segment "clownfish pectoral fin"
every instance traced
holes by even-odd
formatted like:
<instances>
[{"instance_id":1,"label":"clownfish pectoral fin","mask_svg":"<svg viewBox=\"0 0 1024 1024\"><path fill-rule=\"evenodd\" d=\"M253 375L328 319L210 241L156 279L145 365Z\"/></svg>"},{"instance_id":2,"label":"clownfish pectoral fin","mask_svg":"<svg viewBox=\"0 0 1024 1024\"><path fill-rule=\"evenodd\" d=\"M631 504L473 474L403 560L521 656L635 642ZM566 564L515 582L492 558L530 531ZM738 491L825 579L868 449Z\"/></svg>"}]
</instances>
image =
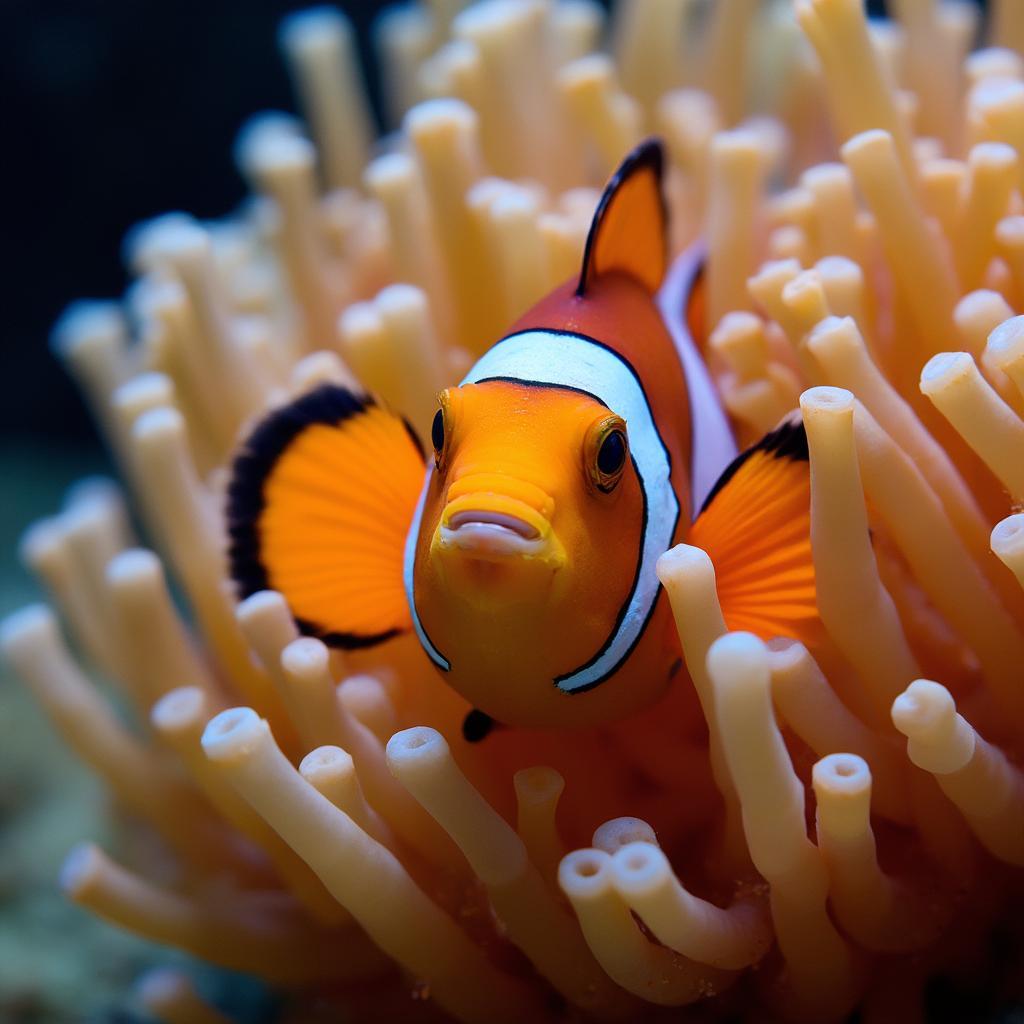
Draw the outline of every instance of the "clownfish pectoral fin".
<instances>
[{"instance_id":1,"label":"clownfish pectoral fin","mask_svg":"<svg viewBox=\"0 0 1024 1024\"><path fill-rule=\"evenodd\" d=\"M263 589L277 590L285 597L301 631L334 646L351 649L371 646L412 628L403 582L404 545L423 484L425 469L423 449L405 421L366 398L334 385L323 385L269 414L247 438L233 464L228 491L229 567L241 599Z\"/></svg>"},{"instance_id":2,"label":"clownfish pectoral fin","mask_svg":"<svg viewBox=\"0 0 1024 1024\"><path fill-rule=\"evenodd\" d=\"M605 273L618 271L632 276L653 295L659 288L667 270L668 250L668 228L667 213L662 192L663 150L658 139L648 139L640 144L627 155L607 185L597 206L588 234L576 295L583 296L594 279Z\"/></svg>"},{"instance_id":3,"label":"clownfish pectoral fin","mask_svg":"<svg viewBox=\"0 0 1024 1024\"><path fill-rule=\"evenodd\" d=\"M476 743L482 741L496 728L500 727L499 723L485 713L477 709L473 709L465 716L462 726L462 736L468 743Z\"/></svg>"},{"instance_id":4,"label":"clownfish pectoral fin","mask_svg":"<svg viewBox=\"0 0 1024 1024\"><path fill-rule=\"evenodd\" d=\"M718 593L725 621L730 630L746 630L766 639L781 635L811 643L820 629L810 534L810 469L805 428L797 416L793 416L739 456L727 468L708 497L691 531L690 542L708 552L715 567Z\"/></svg>"}]
</instances>

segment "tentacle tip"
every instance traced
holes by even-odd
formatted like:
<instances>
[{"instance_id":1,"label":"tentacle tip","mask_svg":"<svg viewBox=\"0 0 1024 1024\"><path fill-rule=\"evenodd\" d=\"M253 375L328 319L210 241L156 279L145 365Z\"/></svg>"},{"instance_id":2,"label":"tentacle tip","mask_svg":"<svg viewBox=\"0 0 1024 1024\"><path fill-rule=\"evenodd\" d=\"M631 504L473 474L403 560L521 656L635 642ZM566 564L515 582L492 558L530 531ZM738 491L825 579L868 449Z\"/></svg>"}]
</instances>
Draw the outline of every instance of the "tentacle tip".
<instances>
[{"instance_id":1,"label":"tentacle tip","mask_svg":"<svg viewBox=\"0 0 1024 1024\"><path fill-rule=\"evenodd\" d=\"M59 884L63 892L72 899L77 898L95 877L101 866L103 855L95 844L86 842L76 845L67 855L60 869Z\"/></svg>"},{"instance_id":2,"label":"tentacle tip","mask_svg":"<svg viewBox=\"0 0 1024 1024\"><path fill-rule=\"evenodd\" d=\"M410 766L431 762L445 758L449 753L448 745L441 733L431 727L417 726L395 733L387 743L386 752L387 763L393 773L398 773Z\"/></svg>"},{"instance_id":3,"label":"tentacle tip","mask_svg":"<svg viewBox=\"0 0 1024 1024\"><path fill-rule=\"evenodd\" d=\"M124 336L125 324L123 315L114 301L82 299L71 303L60 316L51 332L50 341L51 351L61 360L72 359L80 348L95 342L107 343L119 341Z\"/></svg>"},{"instance_id":4,"label":"tentacle tip","mask_svg":"<svg viewBox=\"0 0 1024 1024\"><path fill-rule=\"evenodd\" d=\"M837 796L854 796L871 790L872 777L869 765L862 757L848 753L834 753L821 758L812 768L812 782L816 792Z\"/></svg>"},{"instance_id":5,"label":"tentacle tip","mask_svg":"<svg viewBox=\"0 0 1024 1024\"><path fill-rule=\"evenodd\" d=\"M185 433L185 421L178 409L162 406L144 411L136 420L131 429L132 438L139 444L158 444L167 440L183 437Z\"/></svg>"},{"instance_id":6,"label":"tentacle tip","mask_svg":"<svg viewBox=\"0 0 1024 1024\"><path fill-rule=\"evenodd\" d=\"M657 838L654 828L647 822L637 817L623 816L605 822L595 830L592 841L594 848L613 854L626 845L641 842L657 846Z\"/></svg>"},{"instance_id":7,"label":"tentacle tip","mask_svg":"<svg viewBox=\"0 0 1024 1024\"><path fill-rule=\"evenodd\" d=\"M542 804L557 800L566 787L564 777L555 769L545 766L534 766L517 771L513 778L514 789L520 802L534 804Z\"/></svg>"},{"instance_id":8,"label":"tentacle tip","mask_svg":"<svg viewBox=\"0 0 1024 1024\"><path fill-rule=\"evenodd\" d=\"M202 747L208 759L218 762L224 762L242 759L252 752L261 739L269 732L269 725L250 707L234 707L221 712L211 719L204 730L201 740Z\"/></svg>"},{"instance_id":9,"label":"tentacle tip","mask_svg":"<svg viewBox=\"0 0 1024 1024\"><path fill-rule=\"evenodd\" d=\"M991 532L990 541L992 551L999 557L1007 557L1024 555L1024 513L1018 513L1005 518L995 525Z\"/></svg>"},{"instance_id":10,"label":"tentacle tip","mask_svg":"<svg viewBox=\"0 0 1024 1024\"><path fill-rule=\"evenodd\" d=\"M198 686L183 686L167 692L151 707L150 720L158 732L173 733L200 719L206 712L206 703L203 691Z\"/></svg>"},{"instance_id":11,"label":"tentacle tip","mask_svg":"<svg viewBox=\"0 0 1024 1024\"><path fill-rule=\"evenodd\" d=\"M909 738L917 737L934 729L947 722L952 722L956 714L955 702L947 689L939 684L929 680L920 679L914 681L893 702L891 713L893 723L900 732Z\"/></svg>"},{"instance_id":12,"label":"tentacle tip","mask_svg":"<svg viewBox=\"0 0 1024 1024\"><path fill-rule=\"evenodd\" d=\"M343 12L332 6L326 4L290 13L282 19L279 29L279 43L287 50L303 51L336 45L337 41L347 30L347 19Z\"/></svg>"},{"instance_id":13,"label":"tentacle tip","mask_svg":"<svg viewBox=\"0 0 1024 1024\"><path fill-rule=\"evenodd\" d=\"M107 584L116 588L120 588L157 579L163 574L160 560L154 552L141 548L131 548L120 552L113 556L106 566L105 575Z\"/></svg>"},{"instance_id":14,"label":"tentacle tip","mask_svg":"<svg viewBox=\"0 0 1024 1024\"><path fill-rule=\"evenodd\" d=\"M703 570L714 572L712 561L708 553L701 548L686 544L678 544L662 554L656 562L656 572L661 583L666 586L681 576Z\"/></svg>"},{"instance_id":15,"label":"tentacle tip","mask_svg":"<svg viewBox=\"0 0 1024 1024\"><path fill-rule=\"evenodd\" d=\"M593 849L580 849L567 854L559 864L558 873L559 886L572 901L594 899L611 888L611 856L603 850Z\"/></svg>"},{"instance_id":16,"label":"tentacle tip","mask_svg":"<svg viewBox=\"0 0 1024 1024\"><path fill-rule=\"evenodd\" d=\"M169 1002L176 1001L184 991L189 991L191 987L187 978L181 971L171 967L156 967L142 974L135 983L135 994L141 1003L152 1011Z\"/></svg>"},{"instance_id":17,"label":"tentacle tip","mask_svg":"<svg viewBox=\"0 0 1024 1024\"><path fill-rule=\"evenodd\" d=\"M330 653L326 645L318 638L303 636L289 642L281 652L281 666L288 675L306 675L326 671L329 667Z\"/></svg>"},{"instance_id":18,"label":"tentacle tip","mask_svg":"<svg viewBox=\"0 0 1024 1024\"><path fill-rule=\"evenodd\" d=\"M18 543L18 555L21 562L34 570L48 557L58 550L65 537L65 533L62 516L50 516L35 521L24 530Z\"/></svg>"},{"instance_id":19,"label":"tentacle tip","mask_svg":"<svg viewBox=\"0 0 1024 1024\"><path fill-rule=\"evenodd\" d=\"M974 365L973 359L968 352L940 352L930 358L921 370L920 377L920 388L923 393L929 396L968 375Z\"/></svg>"},{"instance_id":20,"label":"tentacle tip","mask_svg":"<svg viewBox=\"0 0 1024 1024\"><path fill-rule=\"evenodd\" d=\"M449 97L443 97L425 100L415 105L406 113L402 128L413 138L445 122L452 122L464 129L474 126L477 121L477 115L471 106L460 99Z\"/></svg>"},{"instance_id":21,"label":"tentacle tip","mask_svg":"<svg viewBox=\"0 0 1024 1024\"><path fill-rule=\"evenodd\" d=\"M716 684L732 687L750 679L759 679L762 675L767 682L769 652L764 642L752 633L738 631L721 635L709 647L707 655L707 668Z\"/></svg>"},{"instance_id":22,"label":"tentacle tip","mask_svg":"<svg viewBox=\"0 0 1024 1024\"><path fill-rule=\"evenodd\" d=\"M56 619L51 609L42 602L29 605L10 614L0 621L0 653L8 660L12 660L51 640L57 628Z\"/></svg>"},{"instance_id":23,"label":"tentacle tip","mask_svg":"<svg viewBox=\"0 0 1024 1024\"><path fill-rule=\"evenodd\" d=\"M266 616L282 615L291 621L291 613L284 597L276 590L261 590L253 593L242 600L235 609L236 618L243 627L250 622L263 621Z\"/></svg>"},{"instance_id":24,"label":"tentacle tip","mask_svg":"<svg viewBox=\"0 0 1024 1024\"><path fill-rule=\"evenodd\" d=\"M347 774L354 771L354 763L351 755L338 746L326 745L310 751L302 760L299 766L299 772L309 782Z\"/></svg>"},{"instance_id":25,"label":"tentacle tip","mask_svg":"<svg viewBox=\"0 0 1024 1024\"><path fill-rule=\"evenodd\" d=\"M828 386L817 386L805 390L800 396L800 408L804 414L820 412L825 413L833 413L844 412L853 408L854 398L853 393L843 388Z\"/></svg>"},{"instance_id":26,"label":"tentacle tip","mask_svg":"<svg viewBox=\"0 0 1024 1024\"><path fill-rule=\"evenodd\" d=\"M648 842L640 841L626 844L612 855L612 874L615 887L624 896L635 896L647 894L671 878L671 870L668 860L660 848Z\"/></svg>"}]
</instances>

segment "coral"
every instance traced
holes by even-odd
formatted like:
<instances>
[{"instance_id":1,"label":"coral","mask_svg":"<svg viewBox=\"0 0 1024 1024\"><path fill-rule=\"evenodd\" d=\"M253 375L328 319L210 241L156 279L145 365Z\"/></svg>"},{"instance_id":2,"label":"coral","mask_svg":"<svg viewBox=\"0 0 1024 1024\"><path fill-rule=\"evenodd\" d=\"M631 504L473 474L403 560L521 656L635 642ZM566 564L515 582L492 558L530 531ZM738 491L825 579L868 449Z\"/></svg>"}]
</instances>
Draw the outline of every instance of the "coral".
<instances>
[{"instance_id":1,"label":"coral","mask_svg":"<svg viewBox=\"0 0 1024 1024\"><path fill-rule=\"evenodd\" d=\"M73 305L54 332L55 349L85 391L119 466L151 551L138 546L121 491L106 482L76 488L62 512L28 530L21 552L52 598L5 621L1 649L69 746L109 790L120 812L153 829L161 852L131 866L88 844L71 851L60 880L69 897L108 921L226 967L258 974L287 992L292 1020L315 1020L341 1006L360 1019L542 1020L704 1018L800 1021L922 1019L930 978L1020 997L1020 869L1024 864L1024 686L1024 316L1024 12L1011 0L996 4L990 48L971 53L977 14L963 3L902 0L895 23L868 23L859 0L727 1L707 12L688 0L621 0L612 17L612 56L595 51L605 16L590 0L488 0L467 8L441 1L397 8L378 25L389 103L400 130L374 143L345 18L327 8L290 17L280 37L309 121L265 114L244 127L235 152L255 194L236 215L211 225L174 213L135 228L126 247L137 278L123 302ZM702 238L707 251L704 355L741 442L751 442L798 408L810 447L812 542L821 625L813 645L729 630L709 556L692 544L664 553L658 572L673 609L689 678L655 708L615 725L554 733L503 728L474 746L460 735L466 708L433 672L413 638L343 655L298 634L282 596L264 591L238 604L226 577L225 468L240 437L264 411L327 380L373 390L426 434L438 388L454 382L524 308L575 272L600 185L628 147L653 130L665 138L675 252ZM143 979L139 998L167 1022L225 1019L171 970ZM132 713L128 721L98 691L85 667L115 682Z\"/></svg>"}]
</instances>

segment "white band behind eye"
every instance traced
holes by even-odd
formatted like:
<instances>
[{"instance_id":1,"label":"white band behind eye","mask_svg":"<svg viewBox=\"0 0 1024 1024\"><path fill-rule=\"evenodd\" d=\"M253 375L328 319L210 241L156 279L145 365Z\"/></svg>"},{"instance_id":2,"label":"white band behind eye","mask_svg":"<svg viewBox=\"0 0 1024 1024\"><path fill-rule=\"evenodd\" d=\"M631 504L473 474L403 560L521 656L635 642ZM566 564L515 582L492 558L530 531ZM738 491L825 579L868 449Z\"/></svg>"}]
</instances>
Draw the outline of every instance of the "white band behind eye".
<instances>
[{"instance_id":1,"label":"white band behind eye","mask_svg":"<svg viewBox=\"0 0 1024 1024\"><path fill-rule=\"evenodd\" d=\"M656 560L671 544L681 510L672 484L669 454L661 438L642 387L632 367L615 351L584 335L532 329L504 338L484 355L461 383L468 384L498 378L571 388L592 394L626 422L630 449L645 498L645 518L639 553L639 564L633 588L622 615L608 639L587 663L554 681L565 692L580 692L598 685L618 668L639 640L657 599L659 584L655 569ZM406 585L409 589L412 576L408 546L406 553ZM419 532L419 514L413 528ZM418 625L421 642L425 638Z\"/></svg>"},{"instance_id":2,"label":"white band behind eye","mask_svg":"<svg viewBox=\"0 0 1024 1024\"><path fill-rule=\"evenodd\" d=\"M424 650L435 664L444 671L450 671L450 663L437 649L427 635L420 619L415 602L415 581L414 576L416 548L421 528L424 506L434 471L431 465L427 473L405 543L403 567L403 582L415 632Z\"/></svg>"}]
</instances>

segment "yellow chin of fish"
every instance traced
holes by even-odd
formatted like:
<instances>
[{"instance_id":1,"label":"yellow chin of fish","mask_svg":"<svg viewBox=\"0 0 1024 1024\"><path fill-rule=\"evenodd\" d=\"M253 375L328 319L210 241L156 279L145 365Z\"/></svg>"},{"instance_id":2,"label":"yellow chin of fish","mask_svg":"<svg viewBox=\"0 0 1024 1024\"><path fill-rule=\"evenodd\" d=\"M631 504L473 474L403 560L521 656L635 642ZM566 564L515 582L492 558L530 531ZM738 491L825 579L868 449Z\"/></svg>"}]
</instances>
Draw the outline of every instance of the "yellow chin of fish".
<instances>
[{"instance_id":1,"label":"yellow chin of fish","mask_svg":"<svg viewBox=\"0 0 1024 1024\"><path fill-rule=\"evenodd\" d=\"M566 564L566 551L546 517L528 504L515 498L493 494L467 493L448 503L431 540L431 555L444 582L472 604L497 610L528 601L533 602L554 596L559 572Z\"/></svg>"}]
</instances>

